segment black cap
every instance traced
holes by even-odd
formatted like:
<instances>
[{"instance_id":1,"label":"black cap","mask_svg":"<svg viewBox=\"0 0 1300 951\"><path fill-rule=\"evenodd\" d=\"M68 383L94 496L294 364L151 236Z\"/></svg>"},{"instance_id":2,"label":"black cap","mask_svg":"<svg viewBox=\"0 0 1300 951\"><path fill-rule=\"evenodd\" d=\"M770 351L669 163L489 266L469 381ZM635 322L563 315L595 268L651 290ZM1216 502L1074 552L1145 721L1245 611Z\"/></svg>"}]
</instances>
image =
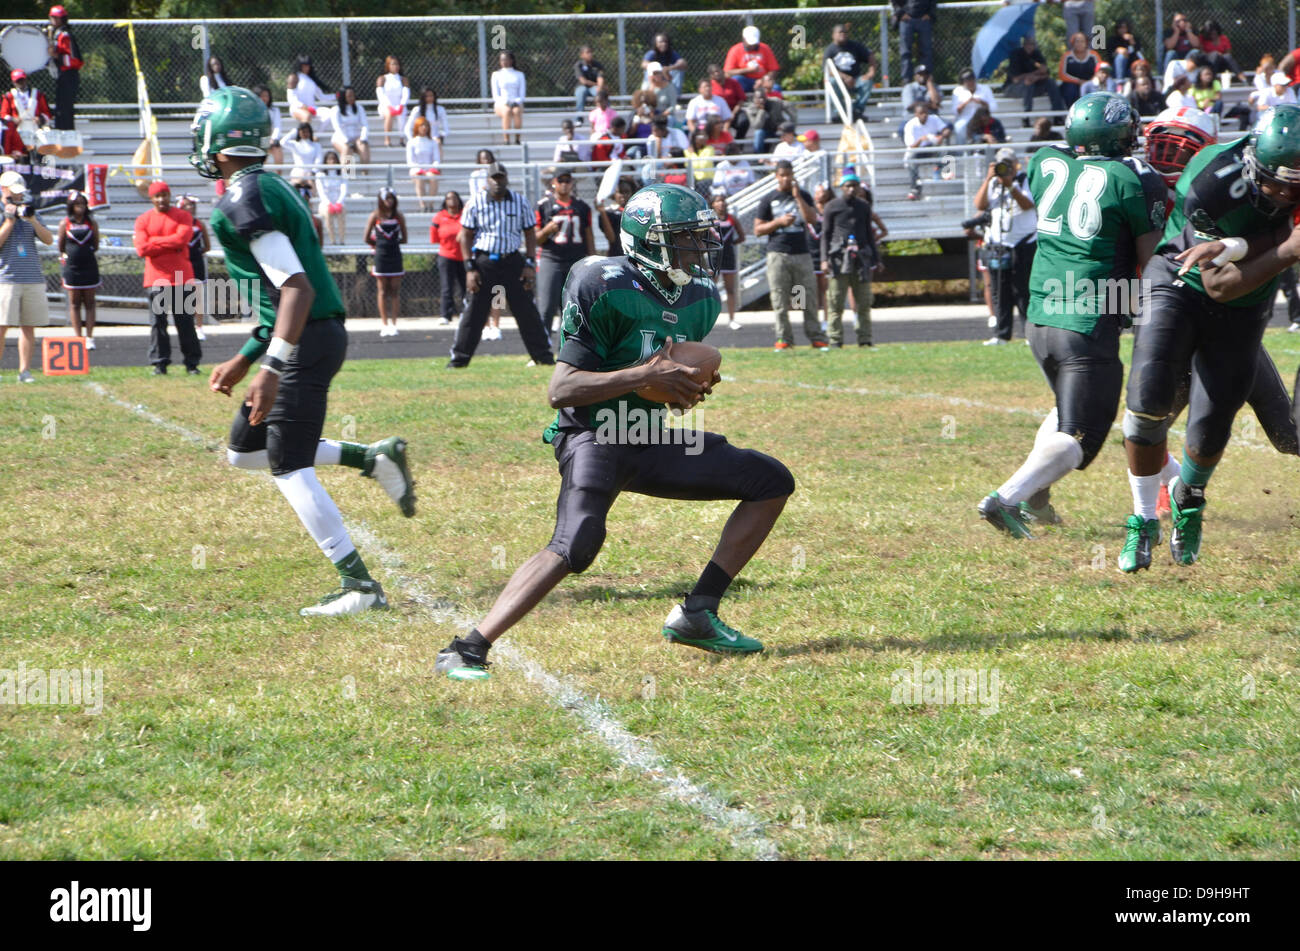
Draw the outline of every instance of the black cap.
<instances>
[{"instance_id":1,"label":"black cap","mask_svg":"<svg viewBox=\"0 0 1300 951\"><path fill-rule=\"evenodd\" d=\"M500 175L508 177L508 173L506 167L501 163L495 162L487 166L486 173L488 178L492 178Z\"/></svg>"},{"instance_id":2,"label":"black cap","mask_svg":"<svg viewBox=\"0 0 1300 951\"><path fill-rule=\"evenodd\" d=\"M784 134L788 133L793 134L796 132L796 125L792 122L787 121L781 123L778 129L779 134Z\"/></svg>"},{"instance_id":3,"label":"black cap","mask_svg":"<svg viewBox=\"0 0 1300 951\"><path fill-rule=\"evenodd\" d=\"M976 78L975 72L971 67L967 67L962 69L959 75L959 81L963 81Z\"/></svg>"}]
</instances>

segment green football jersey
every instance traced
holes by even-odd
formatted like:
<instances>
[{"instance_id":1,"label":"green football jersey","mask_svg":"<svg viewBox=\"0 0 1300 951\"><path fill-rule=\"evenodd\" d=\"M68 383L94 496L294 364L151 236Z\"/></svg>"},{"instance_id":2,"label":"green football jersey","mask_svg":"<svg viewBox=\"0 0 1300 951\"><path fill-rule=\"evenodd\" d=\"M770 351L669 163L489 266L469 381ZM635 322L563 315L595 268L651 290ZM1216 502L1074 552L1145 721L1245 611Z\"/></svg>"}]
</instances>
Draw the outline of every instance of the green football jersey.
<instances>
[{"instance_id":1,"label":"green football jersey","mask_svg":"<svg viewBox=\"0 0 1300 951\"><path fill-rule=\"evenodd\" d=\"M297 192L278 175L266 172L259 164L241 170L232 176L210 219L212 230L224 250L229 273L238 283L245 297L256 288L257 299L248 301L257 311L258 324L240 352L253 362L266 350L275 322L280 293L261 268L251 250L251 243L262 234L281 232L287 236L315 293L308 319L343 319L345 312L341 295L328 269L309 209Z\"/></svg>"},{"instance_id":2,"label":"green football jersey","mask_svg":"<svg viewBox=\"0 0 1300 951\"><path fill-rule=\"evenodd\" d=\"M645 273L625 257L589 256L573 266L564 286L559 360L586 371L608 372L634 366L649 358L670 337L675 341L702 341L718 320L721 300L714 282L700 277L682 287L676 301L669 302ZM542 437L549 444L561 430L597 428L601 419L625 419L629 410L662 410L663 406L632 393L586 406L562 408ZM601 413L612 410L614 417Z\"/></svg>"},{"instance_id":3,"label":"green football jersey","mask_svg":"<svg viewBox=\"0 0 1300 951\"><path fill-rule=\"evenodd\" d=\"M1028 321L1091 335L1100 316L1128 314L1140 302L1133 285L1137 264L1136 239L1162 226L1167 198L1167 187L1155 172L1136 159L1077 156L1054 146L1039 149L1031 159L1028 176L1037 211L1037 248L1032 269Z\"/></svg>"},{"instance_id":4,"label":"green football jersey","mask_svg":"<svg viewBox=\"0 0 1300 951\"><path fill-rule=\"evenodd\" d=\"M1225 237L1249 237L1275 228L1287 219L1287 210L1280 210L1271 215L1257 209L1247 198L1249 185L1244 176L1243 151L1248 139L1243 138L1233 143L1207 146L1194 156L1176 184L1173 208L1156 252L1170 259L1193 245ZM1277 283L1276 278L1263 286L1225 304L1234 307L1252 307L1272 299ZM1204 294L1199 267L1195 268L1180 278L1184 283Z\"/></svg>"}]
</instances>

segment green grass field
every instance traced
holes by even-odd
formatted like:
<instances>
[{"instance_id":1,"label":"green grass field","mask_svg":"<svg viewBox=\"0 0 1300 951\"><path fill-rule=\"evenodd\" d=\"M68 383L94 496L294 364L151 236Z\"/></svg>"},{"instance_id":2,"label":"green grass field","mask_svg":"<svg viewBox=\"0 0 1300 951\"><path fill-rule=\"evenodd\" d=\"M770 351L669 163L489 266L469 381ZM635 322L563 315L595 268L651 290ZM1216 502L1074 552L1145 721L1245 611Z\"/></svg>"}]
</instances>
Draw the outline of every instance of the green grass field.
<instances>
[{"instance_id":1,"label":"green grass field","mask_svg":"<svg viewBox=\"0 0 1300 951\"><path fill-rule=\"evenodd\" d=\"M548 419L544 374L515 358L483 359L454 376L421 361L350 362L334 384L327 436L407 436L419 485L420 515L405 521L374 484L338 467L321 471L395 607L367 617L304 621L295 612L332 587L333 574L269 480L230 469L217 451L234 406L187 377L149 378L143 369L94 371L106 391L211 439L206 449L115 404L74 378L0 387L4 448L0 477L0 667L102 669L103 713L68 706L0 704L0 858L748 858L771 845L782 858L1293 858L1300 853L1297 596L1296 459L1274 453L1247 413L1211 487L1201 564L1176 570L1164 546L1150 571L1131 578L1114 569L1130 500L1118 430L1092 467L1061 482L1053 498L1067 523L1026 544L996 534L975 516L975 504L1021 462L1050 397L1027 348L925 343L828 354L725 351L723 383L701 413L703 425L784 459L800 484L774 534L724 602L723 619L767 642L764 656L722 659L664 643L659 623L705 562L731 506L621 497L601 556L510 633L488 683L434 679L432 661L466 617L479 618L512 570L549 540L559 475L539 436ZM996 676L997 693L974 703L895 703L897 670ZM658 754L664 773L628 764L583 716L595 708ZM525 668L531 661L586 701L561 704ZM1292 337L1267 338L1286 376L1300 359ZM679 772L712 806L663 782Z\"/></svg>"}]
</instances>

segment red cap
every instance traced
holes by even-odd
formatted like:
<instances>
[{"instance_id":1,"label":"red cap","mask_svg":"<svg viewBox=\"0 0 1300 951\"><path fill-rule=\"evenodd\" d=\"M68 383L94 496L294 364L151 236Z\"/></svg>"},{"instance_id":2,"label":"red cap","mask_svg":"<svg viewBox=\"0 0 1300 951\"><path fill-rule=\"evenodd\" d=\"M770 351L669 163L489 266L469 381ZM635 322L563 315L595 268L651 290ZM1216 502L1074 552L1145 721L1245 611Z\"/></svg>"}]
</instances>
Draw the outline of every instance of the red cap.
<instances>
[{"instance_id":1,"label":"red cap","mask_svg":"<svg viewBox=\"0 0 1300 951\"><path fill-rule=\"evenodd\" d=\"M56 5L50 8L49 13L49 17L66 18L67 15L65 8L61 5Z\"/></svg>"},{"instance_id":2,"label":"red cap","mask_svg":"<svg viewBox=\"0 0 1300 951\"><path fill-rule=\"evenodd\" d=\"M170 189L166 182L162 181L154 181L149 187L148 194L151 198L159 194L166 193L170 193Z\"/></svg>"},{"instance_id":3,"label":"red cap","mask_svg":"<svg viewBox=\"0 0 1300 951\"><path fill-rule=\"evenodd\" d=\"M11 81L14 82L27 79L27 74L21 69L13 69L10 75Z\"/></svg>"}]
</instances>

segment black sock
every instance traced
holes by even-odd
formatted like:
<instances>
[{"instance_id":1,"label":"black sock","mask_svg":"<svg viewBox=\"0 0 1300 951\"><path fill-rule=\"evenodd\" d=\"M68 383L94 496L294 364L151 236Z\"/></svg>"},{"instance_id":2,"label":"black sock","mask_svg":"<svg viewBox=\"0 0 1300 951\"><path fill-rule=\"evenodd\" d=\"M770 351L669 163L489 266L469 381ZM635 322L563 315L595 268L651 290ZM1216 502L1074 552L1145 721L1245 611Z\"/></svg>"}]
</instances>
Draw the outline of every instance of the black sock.
<instances>
[{"instance_id":1,"label":"black sock","mask_svg":"<svg viewBox=\"0 0 1300 951\"><path fill-rule=\"evenodd\" d=\"M480 662L485 659L492 644L475 627L463 638L455 638L453 645L461 655L467 659Z\"/></svg>"},{"instance_id":2,"label":"black sock","mask_svg":"<svg viewBox=\"0 0 1300 951\"><path fill-rule=\"evenodd\" d=\"M710 561L702 573L695 586L687 597L683 606L688 611L708 610L717 611L721 599L733 579L716 562Z\"/></svg>"}]
</instances>

